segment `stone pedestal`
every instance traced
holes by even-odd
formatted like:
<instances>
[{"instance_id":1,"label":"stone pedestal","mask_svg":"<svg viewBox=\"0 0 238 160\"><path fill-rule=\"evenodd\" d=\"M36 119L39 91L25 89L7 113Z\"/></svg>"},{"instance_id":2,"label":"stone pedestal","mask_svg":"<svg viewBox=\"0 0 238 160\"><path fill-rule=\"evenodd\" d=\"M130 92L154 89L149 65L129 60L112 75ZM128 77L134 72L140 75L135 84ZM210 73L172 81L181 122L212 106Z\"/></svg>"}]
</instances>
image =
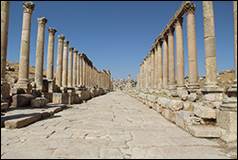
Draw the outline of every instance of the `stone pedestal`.
<instances>
[{"instance_id":1,"label":"stone pedestal","mask_svg":"<svg viewBox=\"0 0 238 160\"><path fill-rule=\"evenodd\" d=\"M230 87L227 91L225 96L219 109L219 111L217 115L217 125L224 129L224 133L222 135L221 139L228 143L230 142L237 141L237 88Z\"/></svg>"},{"instance_id":2,"label":"stone pedestal","mask_svg":"<svg viewBox=\"0 0 238 160\"><path fill-rule=\"evenodd\" d=\"M76 103L75 98L75 89L73 88L69 88L67 89L68 97L68 104L72 104Z\"/></svg>"},{"instance_id":3,"label":"stone pedestal","mask_svg":"<svg viewBox=\"0 0 238 160\"><path fill-rule=\"evenodd\" d=\"M8 82L2 81L1 82L1 103L2 101L5 102L9 102L10 94L10 84L6 83Z\"/></svg>"},{"instance_id":4,"label":"stone pedestal","mask_svg":"<svg viewBox=\"0 0 238 160\"><path fill-rule=\"evenodd\" d=\"M68 104L68 93L53 93L53 103L56 104Z\"/></svg>"}]
</instances>

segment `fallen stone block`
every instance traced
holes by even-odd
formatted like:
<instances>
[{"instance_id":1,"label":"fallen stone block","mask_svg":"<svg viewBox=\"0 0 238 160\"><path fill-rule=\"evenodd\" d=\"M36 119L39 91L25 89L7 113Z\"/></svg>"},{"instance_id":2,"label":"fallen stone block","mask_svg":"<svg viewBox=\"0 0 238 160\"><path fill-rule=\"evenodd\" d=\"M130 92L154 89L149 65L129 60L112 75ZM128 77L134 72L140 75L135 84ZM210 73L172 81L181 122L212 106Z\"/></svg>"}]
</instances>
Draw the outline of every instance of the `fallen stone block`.
<instances>
[{"instance_id":1,"label":"fallen stone block","mask_svg":"<svg viewBox=\"0 0 238 160\"><path fill-rule=\"evenodd\" d=\"M12 107L16 108L21 107L29 107L31 104L31 100L34 99L34 96L30 94L18 94L13 96L12 97Z\"/></svg>"},{"instance_id":2,"label":"fallen stone block","mask_svg":"<svg viewBox=\"0 0 238 160\"><path fill-rule=\"evenodd\" d=\"M178 111L183 109L184 107L184 106L183 102L177 101L174 102L172 101L170 102L173 102L170 107L169 108L173 111Z\"/></svg>"},{"instance_id":3,"label":"fallen stone block","mask_svg":"<svg viewBox=\"0 0 238 160\"><path fill-rule=\"evenodd\" d=\"M216 110L208 107L207 106L203 106L203 104L201 103L196 104L195 102L194 107L194 111L193 111L195 115L197 115L199 117L206 119L216 119Z\"/></svg>"},{"instance_id":4,"label":"fallen stone block","mask_svg":"<svg viewBox=\"0 0 238 160\"><path fill-rule=\"evenodd\" d=\"M198 100L199 98L199 96L195 93L190 93L188 96L188 100L194 102Z\"/></svg>"},{"instance_id":5,"label":"fallen stone block","mask_svg":"<svg viewBox=\"0 0 238 160\"><path fill-rule=\"evenodd\" d=\"M186 129L186 125L187 126L191 124L191 117L195 115L191 112L189 111L180 111L176 113L176 116L175 121L176 125L184 129Z\"/></svg>"},{"instance_id":6,"label":"fallen stone block","mask_svg":"<svg viewBox=\"0 0 238 160\"><path fill-rule=\"evenodd\" d=\"M168 109L165 109L162 113L162 114L164 117L172 122L175 122L176 120L176 116L175 112L172 111Z\"/></svg>"},{"instance_id":7,"label":"fallen stone block","mask_svg":"<svg viewBox=\"0 0 238 160\"><path fill-rule=\"evenodd\" d=\"M47 103L47 99L43 97L38 97L36 98L31 100L31 107L36 108L45 107Z\"/></svg>"},{"instance_id":8,"label":"fallen stone block","mask_svg":"<svg viewBox=\"0 0 238 160\"><path fill-rule=\"evenodd\" d=\"M5 124L5 128L11 129L16 128L21 128L33 123L41 119L41 114L39 113L35 113L37 114L33 114L25 117L9 120L6 120L4 124Z\"/></svg>"},{"instance_id":9,"label":"fallen stone block","mask_svg":"<svg viewBox=\"0 0 238 160\"><path fill-rule=\"evenodd\" d=\"M223 97L223 93L208 93L210 94L205 94L203 97L203 99L211 102L212 101L222 101Z\"/></svg>"},{"instance_id":10,"label":"fallen stone block","mask_svg":"<svg viewBox=\"0 0 238 160\"><path fill-rule=\"evenodd\" d=\"M196 137L209 138L217 138L221 137L222 133L222 131L219 127L215 126L199 125L191 125L193 126L188 126L188 130L190 134Z\"/></svg>"}]
</instances>

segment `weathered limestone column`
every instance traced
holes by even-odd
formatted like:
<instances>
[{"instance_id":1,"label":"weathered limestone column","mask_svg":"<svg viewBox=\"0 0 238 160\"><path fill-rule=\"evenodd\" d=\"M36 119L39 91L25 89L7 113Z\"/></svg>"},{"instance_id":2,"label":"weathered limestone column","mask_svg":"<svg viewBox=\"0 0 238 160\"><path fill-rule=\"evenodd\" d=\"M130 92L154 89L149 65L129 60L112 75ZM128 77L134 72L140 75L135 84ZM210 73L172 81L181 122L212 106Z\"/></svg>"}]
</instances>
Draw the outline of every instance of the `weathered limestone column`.
<instances>
[{"instance_id":1,"label":"weathered limestone column","mask_svg":"<svg viewBox=\"0 0 238 160\"><path fill-rule=\"evenodd\" d=\"M8 32L9 16L9 2L7 1L1 1L1 85L4 81L5 83L5 77L6 63L7 53L8 37Z\"/></svg>"},{"instance_id":2,"label":"weathered limestone column","mask_svg":"<svg viewBox=\"0 0 238 160\"><path fill-rule=\"evenodd\" d=\"M58 50L57 63L56 78L56 85L59 87L63 86L62 85L62 71L63 55L63 47L64 39L65 39L64 35L60 35L59 37L58 35Z\"/></svg>"},{"instance_id":3,"label":"weathered limestone column","mask_svg":"<svg viewBox=\"0 0 238 160\"><path fill-rule=\"evenodd\" d=\"M47 63L47 79L51 81L53 81L54 77L53 72L54 74L54 45L55 33L57 32L56 29L52 28L49 28L48 30L49 34L48 41L48 48Z\"/></svg>"},{"instance_id":4,"label":"weathered limestone column","mask_svg":"<svg viewBox=\"0 0 238 160\"><path fill-rule=\"evenodd\" d=\"M78 51L76 50L74 50L73 55L73 85L72 83L73 87L76 87L77 81L77 55Z\"/></svg>"},{"instance_id":5,"label":"weathered limestone column","mask_svg":"<svg viewBox=\"0 0 238 160\"><path fill-rule=\"evenodd\" d=\"M159 41L157 46L158 58L158 67L157 65L158 69L158 89L161 89L162 88L163 78L163 69L162 54L162 43L163 42Z\"/></svg>"},{"instance_id":6,"label":"weathered limestone column","mask_svg":"<svg viewBox=\"0 0 238 160\"><path fill-rule=\"evenodd\" d=\"M84 80L83 82L84 77L83 72L83 54L80 54L80 86L84 86Z\"/></svg>"},{"instance_id":7,"label":"weathered limestone column","mask_svg":"<svg viewBox=\"0 0 238 160\"><path fill-rule=\"evenodd\" d=\"M168 59L169 77L168 75L169 79L169 89L175 89L176 85L175 87L175 72L174 57L174 28L170 28L168 32L168 57L169 61Z\"/></svg>"},{"instance_id":8,"label":"weathered limestone column","mask_svg":"<svg viewBox=\"0 0 238 160\"><path fill-rule=\"evenodd\" d=\"M44 48L45 30L45 24L47 23L47 19L44 17L40 17L42 18L38 18L38 30L37 35L36 52L36 62L35 75L35 79L36 89L38 90L42 90L43 88L43 74L44 56Z\"/></svg>"},{"instance_id":9,"label":"weathered limestone column","mask_svg":"<svg viewBox=\"0 0 238 160\"><path fill-rule=\"evenodd\" d=\"M63 59L62 74L62 85L63 87L67 87L67 83L68 71L68 53L69 41L65 40L64 43L63 55Z\"/></svg>"},{"instance_id":10,"label":"weathered limestone column","mask_svg":"<svg viewBox=\"0 0 238 160\"><path fill-rule=\"evenodd\" d=\"M213 88L217 86L216 71L216 55L215 28L214 20L213 3L212 1L204 1L202 2L203 8L204 28L204 36L205 54L206 72L206 79L205 88Z\"/></svg>"},{"instance_id":11,"label":"weathered limestone column","mask_svg":"<svg viewBox=\"0 0 238 160\"><path fill-rule=\"evenodd\" d=\"M148 90L149 86L149 76L148 63L148 55L147 55L144 61L145 61L145 89Z\"/></svg>"},{"instance_id":12,"label":"weathered limestone column","mask_svg":"<svg viewBox=\"0 0 238 160\"><path fill-rule=\"evenodd\" d=\"M187 12L187 38L188 54L189 78L189 88L191 89L195 89L199 88L198 81L198 77L197 60L197 55L196 40L196 36L195 19L195 7L191 7Z\"/></svg>"},{"instance_id":13,"label":"weathered limestone column","mask_svg":"<svg viewBox=\"0 0 238 160\"><path fill-rule=\"evenodd\" d=\"M23 20L22 31L21 40L20 59L19 68L18 81L16 87L18 88L22 88L28 90L29 88L29 64L30 46L30 37L31 25L31 21L32 13L35 7L35 5L31 2L28 1L23 3L24 12L23 15Z\"/></svg>"},{"instance_id":14,"label":"weathered limestone column","mask_svg":"<svg viewBox=\"0 0 238 160\"><path fill-rule=\"evenodd\" d=\"M154 89L157 89L158 87L158 51L156 47L152 50L154 50Z\"/></svg>"},{"instance_id":15,"label":"weathered limestone column","mask_svg":"<svg viewBox=\"0 0 238 160\"><path fill-rule=\"evenodd\" d=\"M69 55L68 70L68 80L67 78L68 86L69 88L73 86L72 85L73 79L72 80L73 74L73 52L74 48L70 47L72 48L69 48Z\"/></svg>"},{"instance_id":16,"label":"weathered limestone column","mask_svg":"<svg viewBox=\"0 0 238 160\"><path fill-rule=\"evenodd\" d=\"M77 74L76 72L77 76L77 82L76 83L78 87L80 84L80 54L77 54L77 70L76 68Z\"/></svg>"},{"instance_id":17,"label":"weathered limestone column","mask_svg":"<svg viewBox=\"0 0 238 160\"><path fill-rule=\"evenodd\" d=\"M8 37L8 33L9 15L9 2L7 1L1 1L1 101L6 102L9 100L10 96L10 84L6 81L5 77L6 65L7 51Z\"/></svg>"},{"instance_id":18,"label":"weathered limestone column","mask_svg":"<svg viewBox=\"0 0 238 160\"><path fill-rule=\"evenodd\" d=\"M152 49L151 56L151 88L154 89L155 89L155 54L153 50Z\"/></svg>"},{"instance_id":19,"label":"weathered limestone column","mask_svg":"<svg viewBox=\"0 0 238 160\"><path fill-rule=\"evenodd\" d=\"M235 62L234 61L235 65L235 81L234 79L235 89L237 86L237 1L233 1L233 9L234 23L233 21L234 25L234 60Z\"/></svg>"},{"instance_id":20,"label":"weathered limestone column","mask_svg":"<svg viewBox=\"0 0 238 160\"><path fill-rule=\"evenodd\" d=\"M85 88L86 86L86 75L87 77L86 72L86 65L85 56L83 56L83 62L82 60L83 64L82 62L83 66L83 82Z\"/></svg>"},{"instance_id":21,"label":"weathered limestone column","mask_svg":"<svg viewBox=\"0 0 238 160\"><path fill-rule=\"evenodd\" d=\"M167 38L169 37L164 37L163 46L163 88L166 89L167 89L168 85L168 45Z\"/></svg>"},{"instance_id":22,"label":"weathered limestone column","mask_svg":"<svg viewBox=\"0 0 238 160\"><path fill-rule=\"evenodd\" d=\"M185 87L184 82L184 55L183 40L183 36L182 25L183 21L182 17L181 17L177 19L175 23L176 39L176 50L177 58L176 56L177 64L176 63L177 71L177 88L179 89L183 89Z\"/></svg>"}]
</instances>

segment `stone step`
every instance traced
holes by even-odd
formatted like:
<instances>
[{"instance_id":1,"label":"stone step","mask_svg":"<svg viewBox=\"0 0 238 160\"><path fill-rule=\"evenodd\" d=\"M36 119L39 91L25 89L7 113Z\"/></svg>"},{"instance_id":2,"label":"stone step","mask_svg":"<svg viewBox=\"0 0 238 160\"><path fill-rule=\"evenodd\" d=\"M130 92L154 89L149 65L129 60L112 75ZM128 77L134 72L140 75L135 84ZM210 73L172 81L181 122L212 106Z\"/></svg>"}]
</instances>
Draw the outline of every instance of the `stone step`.
<instances>
[{"instance_id":1,"label":"stone step","mask_svg":"<svg viewBox=\"0 0 238 160\"><path fill-rule=\"evenodd\" d=\"M217 127L218 126L198 125L191 125L193 126L188 126L188 130L190 134L196 137L205 138L217 138L221 137L222 133L222 132L221 128Z\"/></svg>"}]
</instances>

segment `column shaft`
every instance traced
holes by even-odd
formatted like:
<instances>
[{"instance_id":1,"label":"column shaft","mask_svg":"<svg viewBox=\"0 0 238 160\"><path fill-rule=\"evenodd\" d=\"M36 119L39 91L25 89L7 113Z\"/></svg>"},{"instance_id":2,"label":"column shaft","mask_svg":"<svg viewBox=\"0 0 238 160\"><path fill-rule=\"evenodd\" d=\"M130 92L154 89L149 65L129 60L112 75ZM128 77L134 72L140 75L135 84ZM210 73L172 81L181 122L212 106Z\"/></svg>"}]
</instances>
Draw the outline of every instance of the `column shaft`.
<instances>
[{"instance_id":1,"label":"column shaft","mask_svg":"<svg viewBox=\"0 0 238 160\"><path fill-rule=\"evenodd\" d=\"M63 87L67 87L68 70L68 53L69 41L65 40L64 44L63 53L63 61L62 65L63 63L62 70L62 85Z\"/></svg>"},{"instance_id":2,"label":"column shaft","mask_svg":"<svg viewBox=\"0 0 238 160\"><path fill-rule=\"evenodd\" d=\"M175 85L175 72L174 57L174 35L173 28L171 28L168 33L168 60L169 58L168 62L169 78L169 83L168 81L170 89L174 89Z\"/></svg>"},{"instance_id":3,"label":"column shaft","mask_svg":"<svg viewBox=\"0 0 238 160\"><path fill-rule=\"evenodd\" d=\"M58 38L58 46L57 50L58 48L57 52L58 52L57 59L57 63L56 78L56 85L59 87L63 86L62 85L62 71L63 55L63 45L65 37L62 35L61 34Z\"/></svg>"},{"instance_id":4,"label":"column shaft","mask_svg":"<svg viewBox=\"0 0 238 160\"><path fill-rule=\"evenodd\" d=\"M161 89L162 88L163 78L163 62L162 58L163 60L162 53L162 45L160 41L158 45L157 44L158 59L158 67L157 65L158 69L158 89Z\"/></svg>"},{"instance_id":5,"label":"column shaft","mask_svg":"<svg viewBox=\"0 0 238 160\"><path fill-rule=\"evenodd\" d=\"M197 57L196 40L196 34L195 21L195 17L194 13L195 9L193 8L192 10L192 8L188 11L187 16L187 37L188 55L188 59L189 77L189 86L192 87L198 86L198 76L197 61Z\"/></svg>"},{"instance_id":6,"label":"column shaft","mask_svg":"<svg viewBox=\"0 0 238 160\"><path fill-rule=\"evenodd\" d=\"M202 2L203 6L203 10L204 26L204 38L205 54L206 72L206 86L215 86L217 85L216 74L216 55L215 28L214 17L213 6L213 2L211 1L204 1Z\"/></svg>"},{"instance_id":7,"label":"column shaft","mask_svg":"<svg viewBox=\"0 0 238 160\"><path fill-rule=\"evenodd\" d=\"M77 54L77 86L81 85L80 84L80 54Z\"/></svg>"},{"instance_id":8,"label":"column shaft","mask_svg":"<svg viewBox=\"0 0 238 160\"><path fill-rule=\"evenodd\" d=\"M54 70L54 42L56 30L53 28L49 28L48 30L49 34L48 41L48 48L47 63L47 79L52 81L54 78L54 74L53 76Z\"/></svg>"},{"instance_id":9,"label":"column shaft","mask_svg":"<svg viewBox=\"0 0 238 160\"><path fill-rule=\"evenodd\" d=\"M163 43L163 88L166 89L167 89L168 85L168 46L167 37L165 37Z\"/></svg>"},{"instance_id":10,"label":"column shaft","mask_svg":"<svg viewBox=\"0 0 238 160\"><path fill-rule=\"evenodd\" d=\"M7 53L8 37L8 32L9 16L9 2L7 1L1 1L1 85L4 80L5 82L5 77L6 63Z\"/></svg>"},{"instance_id":11,"label":"column shaft","mask_svg":"<svg viewBox=\"0 0 238 160\"><path fill-rule=\"evenodd\" d=\"M176 58L177 62L176 67L177 65L177 87L179 88L183 88L184 86L184 56L183 39L182 22L182 17L178 19L177 18L175 26L176 36L176 50L177 56Z\"/></svg>"},{"instance_id":12,"label":"column shaft","mask_svg":"<svg viewBox=\"0 0 238 160\"><path fill-rule=\"evenodd\" d=\"M36 62L35 73L35 77L36 89L41 90L43 89L43 74L44 56L44 46L45 28L45 24L47 23L47 19L43 17L39 18L38 19L38 30L37 35L36 52Z\"/></svg>"},{"instance_id":13,"label":"column shaft","mask_svg":"<svg viewBox=\"0 0 238 160\"><path fill-rule=\"evenodd\" d=\"M234 24L234 56L235 72L235 85L237 82L237 1L233 1L233 8Z\"/></svg>"},{"instance_id":14,"label":"column shaft","mask_svg":"<svg viewBox=\"0 0 238 160\"><path fill-rule=\"evenodd\" d=\"M69 55L68 70L68 78L67 83L68 81L68 87L72 87L73 80L72 76L73 78L73 52L74 48L69 48Z\"/></svg>"},{"instance_id":15,"label":"column shaft","mask_svg":"<svg viewBox=\"0 0 238 160\"><path fill-rule=\"evenodd\" d=\"M76 87L77 79L77 55L78 51L76 50L74 50L73 55L73 85L72 83L73 87Z\"/></svg>"},{"instance_id":16,"label":"column shaft","mask_svg":"<svg viewBox=\"0 0 238 160\"><path fill-rule=\"evenodd\" d=\"M32 12L33 12L35 5L31 2L24 2L24 6L23 4L24 9L23 18L22 31L21 40L20 55L19 72L18 79L17 88L30 89L28 88L29 82L29 64L30 46L30 40L31 22Z\"/></svg>"}]
</instances>

